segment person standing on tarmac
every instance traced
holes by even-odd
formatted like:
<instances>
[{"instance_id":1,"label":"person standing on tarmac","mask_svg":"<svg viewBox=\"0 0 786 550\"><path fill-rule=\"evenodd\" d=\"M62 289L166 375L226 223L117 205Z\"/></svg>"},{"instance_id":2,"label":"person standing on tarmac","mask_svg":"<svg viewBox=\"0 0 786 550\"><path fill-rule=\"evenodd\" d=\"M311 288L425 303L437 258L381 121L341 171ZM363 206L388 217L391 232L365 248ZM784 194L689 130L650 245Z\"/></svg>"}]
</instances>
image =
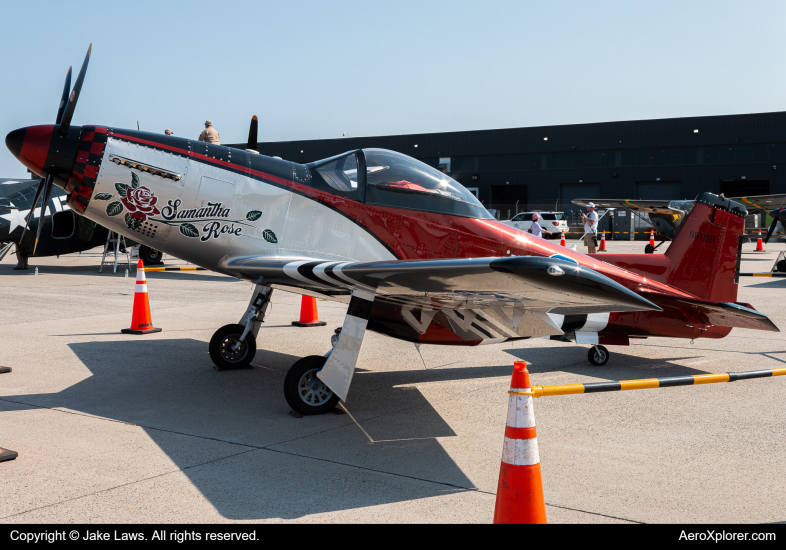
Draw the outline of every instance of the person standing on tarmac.
<instances>
[{"instance_id":1,"label":"person standing on tarmac","mask_svg":"<svg viewBox=\"0 0 786 550\"><path fill-rule=\"evenodd\" d=\"M199 141L203 141L207 143L212 143L220 146L220 142L219 133L212 127L212 123L209 119L205 123L205 129L200 135L198 139Z\"/></svg>"},{"instance_id":2,"label":"person standing on tarmac","mask_svg":"<svg viewBox=\"0 0 786 550\"><path fill-rule=\"evenodd\" d=\"M172 130L167 128L166 130L165 128L165 135L173 135L173 134Z\"/></svg>"},{"instance_id":3,"label":"person standing on tarmac","mask_svg":"<svg viewBox=\"0 0 786 550\"><path fill-rule=\"evenodd\" d=\"M538 213L534 213L532 216L532 224L530 230L533 235L539 237L543 238L542 235L543 233L552 234L551 232L545 230L539 225L538 221L540 217Z\"/></svg>"},{"instance_id":4,"label":"person standing on tarmac","mask_svg":"<svg viewBox=\"0 0 786 550\"><path fill-rule=\"evenodd\" d=\"M584 232L585 230L584 243L588 249L588 254L595 254L597 246L597 239L596 235L597 229L598 216L596 212L594 203L590 202L587 206L587 214L581 213L581 217L584 222Z\"/></svg>"}]
</instances>

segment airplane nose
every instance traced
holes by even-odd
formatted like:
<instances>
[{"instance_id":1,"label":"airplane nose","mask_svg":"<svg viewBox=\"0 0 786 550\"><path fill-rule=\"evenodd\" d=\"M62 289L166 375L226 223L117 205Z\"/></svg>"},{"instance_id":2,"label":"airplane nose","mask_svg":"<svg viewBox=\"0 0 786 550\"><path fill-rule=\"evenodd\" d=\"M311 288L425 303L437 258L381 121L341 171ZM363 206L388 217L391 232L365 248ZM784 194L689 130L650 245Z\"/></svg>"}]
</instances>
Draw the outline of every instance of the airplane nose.
<instances>
[{"instance_id":1,"label":"airplane nose","mask_svg":"<svg viewBox=\"0 0 786 550\"><path fill-rule=\"evenodd\" d=\"M20 162L34 173L40 175L45 175L45 170L47 163L47 156L49 152L54 130L54 125L42 125L22 128L10 132L6 137L6 145L10 151Z\"/></svg>"}]
</instances>

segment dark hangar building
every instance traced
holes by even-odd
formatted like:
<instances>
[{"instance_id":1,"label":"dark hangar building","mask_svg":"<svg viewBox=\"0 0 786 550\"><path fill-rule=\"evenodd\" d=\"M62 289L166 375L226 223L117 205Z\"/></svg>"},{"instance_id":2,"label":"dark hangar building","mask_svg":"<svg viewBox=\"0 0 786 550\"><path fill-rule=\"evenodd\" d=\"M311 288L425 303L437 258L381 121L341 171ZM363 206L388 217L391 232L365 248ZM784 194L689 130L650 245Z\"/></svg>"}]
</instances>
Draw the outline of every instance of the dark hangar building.
<instances>
[{"instance_id":1,"label":"dark hangar building","mask_svg":"<svg viewBox=\"0 0 786 550\"><path fill-rule=\"evenodd\" d=\"M302 163L311 162L359 148L384 148L404 153L442 170L474 192L487 207L499 210L504 220L510 212L533 210L576 210L570 201L577 198L690 199L705 191L733 196L786 193L786 112L599 123L437 133L259 143L259 153Z\"/></svg>"}]
</instances>

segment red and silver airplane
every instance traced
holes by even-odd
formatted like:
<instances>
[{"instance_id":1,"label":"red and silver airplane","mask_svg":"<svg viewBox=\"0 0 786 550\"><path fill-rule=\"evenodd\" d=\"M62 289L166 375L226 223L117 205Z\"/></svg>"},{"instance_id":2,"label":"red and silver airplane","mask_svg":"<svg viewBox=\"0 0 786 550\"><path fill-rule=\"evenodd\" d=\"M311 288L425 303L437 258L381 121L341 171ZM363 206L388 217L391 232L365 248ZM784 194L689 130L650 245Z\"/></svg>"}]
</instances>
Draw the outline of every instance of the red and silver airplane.
<instances>
[{"instance_id":1,"label":"red and silver airplane","mask_svg":"<svg viewBox=\"0 0 786 550\"><path fill-rule=\"evenodd\" d=\"M304 414L326 413L347 396L366 329L415 343L471 346L538 337L590 345L589 360L598 366L608 361L607 345L628 345L631 338L723 338L735 327L778 331L769 318L736 299L745 206L708 193L700 194L666 253L586 256L495 221L471 193L448 176L406 155L382 149L361 149L309 164L300 164L245 151L177 137L97 125L70 125L90 55L90 49L59 124L31 126L9 132L5 145L28 168L44 177L36 195L48 196L54 184L68 191L68 204L78 213L127 237L206 268L257 284L240 322L219 328L208 346L212 360L222 368L245 368L254 357L259 331L274 288L349 304L345 320L328 354L299 359L286 374L284 394L292 409ZM254 149L256 129L253 122L249 148Z\"/></svg>"}]
</instances>

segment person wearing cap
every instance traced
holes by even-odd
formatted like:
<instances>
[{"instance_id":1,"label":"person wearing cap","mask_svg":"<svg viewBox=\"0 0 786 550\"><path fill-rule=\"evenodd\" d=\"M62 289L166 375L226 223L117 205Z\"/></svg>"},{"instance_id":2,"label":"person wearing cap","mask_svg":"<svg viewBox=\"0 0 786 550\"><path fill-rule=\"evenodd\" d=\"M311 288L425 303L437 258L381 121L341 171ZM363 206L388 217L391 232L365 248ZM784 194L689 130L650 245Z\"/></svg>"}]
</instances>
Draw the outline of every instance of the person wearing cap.
<instances>
[{"instance_id":1,"label":"person wearing cap","mask_svg":"<svg viewBox=\"0 0 786 550\"><path fill-rule=\"evenodd\" d=\"M167 128L166 130L165 128L165 135L173 135L173 134L172 130Z\"/></svg>"},{"instance_id":2,"label":"person wearing cap","mask_svg":"<svg viewBox=\"0 0 786 550\"><path fill-rule=\"evenodd\" d=\"M532 224L530 228L530 231L534 236L542 238L543 233L551 234L551 232L545 230L540 226L538 222L540 218L539 213L534 213L532 216Z\"/></svg>"},{"instance_id":3,"label":"person wearing cap","mask_svg":"<svg viewBox=\"0 0 786 550\"><path fill-rule=\"evenodd\" d=\"M207 143L211 143L219 145L220 143L219 133L214 129L210 120L205 120L205 129L200 135L198 139L199 141L203 141Z\"/></svg>"},{"instance_id":4,"label":"person wearing cap","mask_svg":"<svg viewBox=\"0 0 786 550\"><path fill-rule=\"evenodd\" d=\"M597 239L596 235L597 229L598 216L596 212L594 203L590 202L587 206L587 214L581 213L581 217L584 222L584 229L585 233L584 238L584 244L587 246L589 254L595 254L597 246Z\"/></svg>"}]
</instances>

